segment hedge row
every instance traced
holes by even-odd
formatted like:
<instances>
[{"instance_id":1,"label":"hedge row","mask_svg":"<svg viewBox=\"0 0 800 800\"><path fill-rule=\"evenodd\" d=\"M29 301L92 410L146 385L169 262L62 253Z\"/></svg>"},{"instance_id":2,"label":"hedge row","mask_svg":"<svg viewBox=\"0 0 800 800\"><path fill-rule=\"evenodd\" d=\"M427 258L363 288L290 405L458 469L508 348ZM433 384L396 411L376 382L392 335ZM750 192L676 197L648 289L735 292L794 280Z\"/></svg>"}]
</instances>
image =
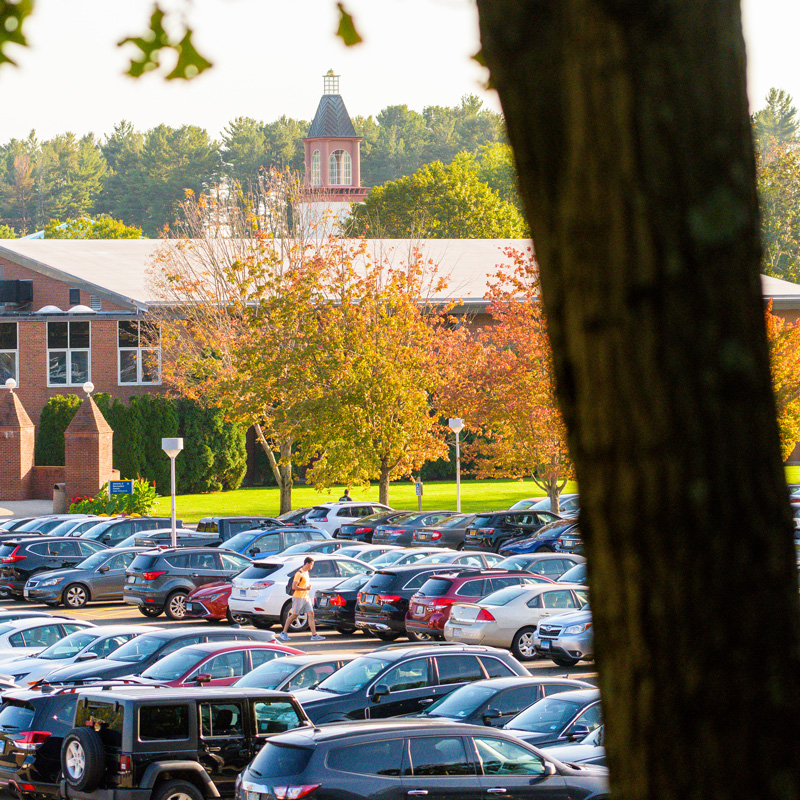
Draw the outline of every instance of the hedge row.
<instances>
[{"instance_id":1,"label":"hedge row","mask_svg":"<svg viewBox=\"0 0 800 800\"><path fill-rule=\"evenodd\" d=\"M132 397L127 405L105 393L99 393L93 398L114 432L113 449L113 467L119 470L122 478L142 477L155 482L158 494L170 494L170 462L161 449L161 438L183 436L185 448L176 462L176 479L178 493L191 493L234 489L239 487L245 475L247 461L244 425L225 422L219 409L206 409L193 401L172 398L165 395L144 395ZM79 395L61 395L49 399L41 414L35 450L35 464L42 466L59 466L64 464L64 433L81 403Z\"/></svg>"}]
</instances>

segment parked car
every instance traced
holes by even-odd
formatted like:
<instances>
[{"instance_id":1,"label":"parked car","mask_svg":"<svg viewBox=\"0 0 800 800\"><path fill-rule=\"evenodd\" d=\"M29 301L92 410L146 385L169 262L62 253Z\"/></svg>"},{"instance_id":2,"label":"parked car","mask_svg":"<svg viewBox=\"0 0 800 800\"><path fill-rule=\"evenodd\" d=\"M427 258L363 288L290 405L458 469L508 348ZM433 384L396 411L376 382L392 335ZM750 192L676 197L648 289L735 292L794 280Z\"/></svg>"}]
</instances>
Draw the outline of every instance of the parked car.
<instances>
[{"instance_id":1,"label":"parked car","mask_svg":"<svg viewBox=\"0 0 800 800\"><path fill-rule=\"evenodd\" d=\"M62 603L69 608L81 608L91 600L121 600L126 579L126 570L141 548L115 548L113 549L102 549L79 562L75 566L56 570L38 572L26 582L23 593L25 599L34 602L41 602L54 606Z\"/></svg>"},{"instance_id":2,"label":"parked car","mask_svg":"<svg viewBox=\"0 0 800 800\"><path fill-rule=\"evenodd\" d=\"M200 586L232 577L240 572L251 563L249 559L236 553L215 548L184 547L145 551L136 556L126 571L127 577L123 592L123 601L135 606L144 616L155 617L164 612L170 619L179 620L185 616L187 596Z\"/></svg>"},{"instance_id":3,"label":"parked car","mask_svg":"<svg viewBox=\"0 0 800 800\"><path fill-rule=\"evenodd\" d=\"M225 549L233 551L251 558L265 558L280 553L290 546L307 541L319 541L331 538L327 534L314 528L304 527L292 527L284 526L279 528L260 529L239 533L225 543Z\"/></svg>"},{"instance_id":4,"label":"parked car","mask_svg":"<svg viewBox=\"0 0 800 800\"><path fill-rule=\"evenodd\" d=\"M415 565L394 567L376 571L357 595L355 611L355 626L385 641L390 641L405 635L412 639L416 639L416 632L406 629L406 617L411 597L417 594L430 577L443 570L435 565L423 566Z\"/></svg>"},{"instance_id":5,"label":"parked car","mask_svg":"<svg viewBox=\"0 0 800 800\"><path fill-rule=\"evenodd\" d=\"M305 523L323 531L332 536L336 536L341 527L348 524L381 511L393 511L389 507L379 503L352 502L328 503L316 505L306 516Z\"/></svg>"},{"instance_id":6,"label":"parked car","mask_svg":"<svg viewBox=\"0 0 800 800\"><path fill-rule=\"evenodd\" d=\"M224 580L203 585L188 594L186 599L184 619L204 619L210 621L217 621L226 620L231 623L242 624L247 622L246 618L234 615L230 611L228 603L232 589L231 580Z\"/></svg>"},{"instance_id":7,"label":"parked car","mask_svg":"<svg viewBox=\"0 0 800 800\"><path fill-rule=\"evenodd\" d=\"M525 537L514 540L510 540L503 544L498 552L504 556L535 553L555 552L555 544L561 534L577 528L578 518L571 518L559 519L544 526L533 536Z\"/></svg>"},{"instance_id":8,"label":"parked car","mask_svg":"<svg viewBox=\"0 0 800 800\"><path fill-rule=\"evenodd\" d=\"M303 564L304 556L277 556L270 559L257 561L232 579L233 589L229 599L229 608L232 614L239 614L256 623L267 626L278 622L284 624L291 610L291 599L285 590L288 580ZM335 554L316 556L309 575L312 585L312 603L314 592L334 586L344 578L370 571L370 567L362 562ZM307 626L307 616L303 614L296 618L292 624L291 631L303 631Z\"/></svg>"},{"instance_id":9,"label":"parked car","mask_svg":"<svg viewBox=\"0 0 800 800\"><path fill-rule=\"evenodd\" d=\"M371 543L375 529L380 525L388 524L409 513L405 511L396 511L384 509L346 524L341 525L335 537L348 540L355 542Z\"/></svg>"},{"instance_id":10,"label":"parked car","mask_svg":"<svg viewBox=\"0 0 800 800\"><path fill-rule=\"evenodd\" d=\"M476 515L466 532L464 543L465 549L486 550L500 552L507 543L517 539L528 538L546 525L560 518L548 511L537 511L530 509L522 511L502 511Z\"/></svg>"},{"instance_id":11,"label":"parked car","mask_svg":"<svg viewBox=\"0 0 800 800\"><path fill-rule=\"evenodd\" d=\"M577 516L579 511L579 495L576 493L564 493L559 496L559 515L564 516ZM552 510L549 498L542 498L532 507L537 510Z\"/></svg>"},{"instance_id":12,"label":"parked car","mask_svg":"<svg viewBox=\"0 0 800 800\"><path fill-rule=\"evenodd\" d=\"M196 529L198 533L211 533L218 534L221 541L225 542L239 533L261 528L281 526L286 523L277 518L262 516L239 516L237 517L204 517L198 523Z\"/></svg>"},{"instance_id":13,"label":"parked car","mask_svg":"<svg viewBox=\"0 0 800 800\"><path fill-rule=\"evenodd\" d=\"M27 533L47 534L63 522L75 521L75 519L84 520L91 517L87 515L61 514L53 514L51 515L44 515L30 519L19 526L15 529L18 534Z\"/></svg>"},{"instance_id":14,"label":"parked car","mask_svg":"<svg viewBox=\"0 0 800 800\"><path fill-rule=\"evenodd\" d=\"M537 627L541 621L553 615L580 608L588 602L587 588L578 586L542 584L534 586L507 587L494 592L476 603L453 605L450 616L444 627L444 638L449 641L470 642L510 648L517 658L530 659L535 656L534 635Z\"/></svg>"},{"instance_id":15,"label":"parked car","mask_svg":"<svg viewBox=\"0 0 800 800\"><path fill-rule=\"evenodd\" d=\"M0 624L0 657L7 657L35 655L70 634L83 629L96 627L89 621L62 619L55 617L44 618L34 617L5 621Z\"/></svg>"},{"instance_id":16,"label":"parked car","mask_svg":"<svg viewBox=\"0 0 800 800\"><path fill-rule=\"evenodd\" d=\"M96 515L76 515L76 518L63 521L49 531L49 535L56 536L66 536L75 537L79 536L84 532L98 523L99 519Z\"/></svg>"},{"instance_id":17,"label":"parked car","mask_svg":"<svg viewBox=\"0 0 800 800\"><path fill-rule=\"evenodd\" d=\"M509 720L545 696L569 690L596 688L590 683L562 677L516 676L479 680L461 687L427 706L415 716L419 718L440 720L493 727L501 727Z\"/></svg>"},{"instance_id":18,"label":"parked car","mask_svg":"<svg viewBox=\"0 0 800 800\"><path fill-rule=\"evenodd\" d=\"M349 544L345 542L343 547L338 551L341 555L353 558L368 563L388 552L403 549L393 545L376 545L364 543L359 543Z\"/></svg>"},{"instance_id":19,"label":"parked car","mask_svg":"<svg viewBox=\"0 0 800 800\"><path fill-rule=\"evenodd\" d=\"M557 553L584 554L583 541L577 526L562 532L554 544L554 548Z\"/></svg>"},{"instance_id":20,"label":"parked car","mask_svg":"<svg viewBox=\"0 0 800 800\"><path fill-rule=\"evenodd\" d=\"M570 742L543 747L541 751L564 763L595 766L606 766L606 756L604 746L604 725L600 725L583 738L574 743Z\"/></svg>"},{"instance_id":21,"label":"parked car","mask_svg":"<svg viewBox=\"0 0 800 800\"><path fill-rule=\"evenodd\" d=\"M430 555L438 554L439 550L432 548L396 548L375 558L369 564L374 570L397 566L409 566Z\"/></svg>"},{"instance_id":22,"label":"parked car","mask_svg":"<svg viewBox=\"0 0 800 800\"><path fill-rule=\"evenodd\" d=\"M37 517L30 517L26 518L12 518L4 520L0 524L0 531L12 531L17 529L22 525L36 518Z\"/></svg>"},{"instance_id":23,"label":"parked car","mask_svg":"<svg viewBox=\"0 0 800 800\"><path fill-rule=\"evenodd\" d=\"M454 604L473 602L478 602L483 598L505 587L534 584L537 577L521 570L513 571L493 569L486 570L442 571L430 576L410 599L405 622L406 630L417 638L443 639L444 627L449 618Z\"/></svg>"},{"instance_id":24,"label":"parked car","mask_svg":"<svg viewBox=\"0 0 800 800\"><path fill-rule=\"evenodd\" d=\"M122 646L109 657L60 668L46 676L49 684L69 684L91 680L107 680L139 674L160 659L184 647L205 642L218 642L234 640L251 640L265 642L275 641L274 633L267 631L228 628L214 629L206 626L177 626L169 628L161 628L139 636Z\"/></svg>"},{"instance_id":25,"label":"parked car","mask_svg":"<svg viewBox=\"0 0 800 800\"><path fill-rule=\"evenodd\" d=\"M355 610L358 593L374 573L370 570L347 578L330 588L317 590L313 602L317 626L330 626L343 634L350 634L356 631L355 618Z\"/></svg>"},{"instance_id":26,"label":"parked car","mask_svg":"<svg viewBox=\"0 0 800 800\"><path fill-rule=\"evenodd\" d=\"M420 527L413 531L410 546L435 547L458 549L463 549L467 528L475 518L476 514L460 514L456 513L444 519L433 525Z\"/></svg>"},{"instance_id":27,"label":"parked car","mask_svg":"<svg viewBox=\"0 0 800 800\"><path fill-rule=\"evenodd\" d=\"M585 559L582 555L555 553L535 553L533 554L523 554L508 556L495 565L498 568L527 571L533 574L542 575L555 581L568 570L578 564L585 564ZM581 581L571 581L576 584Z\"/></svg>"},{"instance_id":28,"label":"parked car","mask_svg":"<svg viewBox=\"0 0 800 800\"><path fill-rule=\"evenodd\" d=\"M533 637L534 650L538 655L552 659L558 666L573 666L581 660L593 658L594 654L593 643L593 631L591 611L587 604L578 611L562 614L541 623Z\"/></svg>"},{"instance_id":29,"label":"parked car","mask_svg":"<svg viewBox=\"0 0 800 800\"><path fill-rule=\"evenodd\" d=\"M32 684L44 678L54 670L76 663L108 657L129 640L143 633L151 633L152 629L144 626L124 625L104 625L76 631L57 641L42 651L35 657L25 657L10 659L5 659L0 662L0 673L7 674L19 685Z\"/></svg>"},{"instance_id":30,"label":"parked car","mask_svg":"<svg viewBox=\"0 0 800 800\"><path fill-rule=\"evenodd\" d=\"M322 653L308 653L276 658L254 669L236 682L235 686L264 688L292 692L302 689L312 689L343 666L355 658L356 654L349 652L339 653L330 651Z\"/></svg>"},{"instance_id":31,"label":"parked car","mask_svg":"<svg viewBox=\"0 0 800 800\"><path fill-rule=\"evenodd\" d=\"M104 545L94 541L64 537L34 536L36 537L21 537L4 540L0 546L0 585L14 598L23 599L25 585L36 573L75 566L94 553L106 549Z\"/></svg>"},{"instance_id":32,"label":"parked car","mask_svg":"<svg viewBox=\"0 0 800 800\"><path fill-rule=\"evenodd\" d=\"M115 547L134 534L171 527L171 517L120 517L101 521L81 534L81 540L95 540L109 547ZM182 529L183 525L182 520L178 519L175 524Z\"/></svg>"},{"instance_id":33,"label":"parked car","mask_svg":"<svg viewBox=\"0 0 800 800\"><path fill-rule=\"evenodd\" d=\"M201 800L205 798L234 797L236 779L271 735L309 724L307 716L291 695L264 690L204 687L197 689L142 688L134 690L109 687L93 691L85 690L73 696L77 700L73 727L63 738L61 746L62 796L67 800L83 800L113 797L117 800Z\"/></svg>"},{"instance_id":34,"label":"parked car","mask_svg":"<svg viewBox=\"0 0 800 800\"><path fill-rule=\"evenodd\" d=\"M584 585L588 585L588 581L587 564L584 562L575 565L557 578L557 583L570 583Z\"/></svg>"},{"instance_id":35,"label":"parked car","mask_svg":"<svg viewBox=\"0 0 800 800\"><path fill-rule=\"evenodd\" d=\"M376 526L372 538L372 543L388 543L407 546L411 544L414 531L419 528L434 526L451 517L455 512L450 510L443 511L410 512Z\"/></svg>"},{"instance_id":36,"label":"parked car","mask_svg":"<svg viewBox=\"0 0 800 800\"><path fill-rule=\"evenodd\" d=\"M61 620L66 618L54 615L53 613L46 611L32 610L24 607L8 610L6 609L0 610L0 626L7 621L29 618L55 618Z\"/></svg>"},{"instance_id":37,"label":"parked car","mask_svg":"<svg viewBox=\"0 0 800 800\"><path fill-rule=\"evenodd\" d=\"M391 645L357 657L325 680L315 689L298 691L295 696L313 722L319 724L352 719L374 719L415 713L423 708L424 701L441 697L467 683L483 678L530 674L510 653L497 649L470 645L448 646L426 644L422 645Z\"/></svg>"},{"instance_id":38,"label":"parked car","mask_svg":"<svg viewBox=\"0 0 800 800\"><path fill-rule=\"evenodd\" d=\"M300 797L304 788L313 786L313 797L319 800L371 800L426 795L436 799L455 798L478 800L500 794L516 800L544 800L548 798L568 798L582 800L607 797L609 792L607 770L599 767L574 767L557 761L502 731L483 727L441 723L433 725L413 719L378 723L370 722L331 725L284 734L268 741L242 775L236 800L276 796L275 786L297 788L294 796Z\"/></svg>"},{"instance_id":39,"label":"parked car","mask_svg":"<svg viewBox=\"0 0 800 800\"><path fill-rule=\"evenodd\" d=\"M465 566L465 567L492 568L502 561L502 557L495 553L476 551L451 551L447 550L425 556L415 563L422 565L431 564L446 565L454 567Z\"/></svg>"},{"instance_id":40,"label":"parked car","mask_svg":"<svg viewBox=\"0 0 800 800\"><path fill-rule=\"evenodd\" d=\"M203 686L229 686L256 667L282 656L303 654L303 651L275 642L237 641L224 641L189 645L166 656L139 674L142 679L174 687Z\"/></svg>"},{"instance_id":41,"label":"parked car","mask_svg":"<svg viewBox=\"0 0 800 800\"><path fill-rule=\"evenodd\" d=\"M595 688L564 692L543 698L507 722L503 729L523 740L538 747L563 742L573 742L581 740L602 724L602 719L599 690Z\"/></svg>"},{"instance_id":42,"label":"parked car","mask_svg":"<svg viewBox=\"0 0 800 800\"><path fill-rule=\"evenodd\" d=\"M317 553L330 554L339 551L346 542L336 539L329 539L327 540L311 540L293 545L282 551L282 555L314 554Z\"/></svg>"},{"instance_id":43,"label":"parked car","mask_svg":"<svg viewBox=\"0 0 800 800\"><path fill-rule=\"evenodd\" d=\"M312 507L304 507L280 514L275 519L283 525L301 525L305 524L305 519L308 512L312 510Z\"/></svg>"}]
</instances>

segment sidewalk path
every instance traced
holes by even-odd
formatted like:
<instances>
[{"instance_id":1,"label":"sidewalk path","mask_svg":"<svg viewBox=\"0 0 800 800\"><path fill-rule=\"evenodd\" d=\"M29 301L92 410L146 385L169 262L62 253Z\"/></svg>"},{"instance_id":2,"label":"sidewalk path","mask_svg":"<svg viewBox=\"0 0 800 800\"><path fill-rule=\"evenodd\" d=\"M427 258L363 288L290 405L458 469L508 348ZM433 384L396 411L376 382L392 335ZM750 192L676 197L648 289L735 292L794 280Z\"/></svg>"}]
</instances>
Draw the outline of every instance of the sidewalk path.
<instances>
[{"instance_id":1,"label":"sidewalk path","mask_svg":"<svg viewBox=\"0 0 800 800\"><path fill-rule=\"evenodd\" d=\"M53 513L53 500L6 501L0 500L0 519L4 519L24 517L33 517Z\"/></svg>"}]
</instances>

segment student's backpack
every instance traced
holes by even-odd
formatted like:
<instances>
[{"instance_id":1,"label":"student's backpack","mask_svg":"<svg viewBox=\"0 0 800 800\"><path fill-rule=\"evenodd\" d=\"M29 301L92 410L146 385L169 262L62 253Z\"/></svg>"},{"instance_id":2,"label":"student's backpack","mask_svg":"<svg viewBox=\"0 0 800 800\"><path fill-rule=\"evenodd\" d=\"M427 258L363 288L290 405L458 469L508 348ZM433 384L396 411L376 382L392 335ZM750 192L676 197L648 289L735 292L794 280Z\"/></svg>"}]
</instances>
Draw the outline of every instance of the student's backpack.
<instances>
[{"instance_id":1,"label":"student's backpack","mask_svg":"<svg viewBox=\"0 0 800 800\"><path fill-rule=\"evenodd\" d=\"M293 597L293 585L294 579L298 571L294 571L289 577L286 587L286 594Z\"/></svg>"}]
</instances>

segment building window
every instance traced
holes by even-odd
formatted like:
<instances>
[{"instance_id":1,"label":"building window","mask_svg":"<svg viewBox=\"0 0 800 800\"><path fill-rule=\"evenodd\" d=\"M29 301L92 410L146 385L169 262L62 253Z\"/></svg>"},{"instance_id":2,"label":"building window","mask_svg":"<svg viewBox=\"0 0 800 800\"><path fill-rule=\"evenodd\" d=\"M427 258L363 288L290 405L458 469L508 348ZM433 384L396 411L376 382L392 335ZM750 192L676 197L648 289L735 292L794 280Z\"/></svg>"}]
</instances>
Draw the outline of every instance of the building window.
<instances>
[{"instance_id":1,"label":"building window","mask_svg":"<svg viewBox=\"0 0 800 800\"><path fill-rule=\"evenodd\" d=\"M120 385L141 384L160 384L160 334L157 326L143 322L132 320L118 322L118 373Z\"/></svg>"},{"instance_id":2,"label":"building window","mask_svg":"<svg viewBox=\"0 0 800 800\"><path fill-rule=\"evenodd\" d=\"M69 288L69 305L72 306L79 305L81 301L80 294L80 289L76 288Z\"/></svg>"},{"instance_id":3,"label":"building window","mask_svg":"<svg viewBox=\"0 0 800 800\"><path fill-rule=\"evenodd\" d=\"M48 366L48 386L81 385L90 380L90 321L85 321L47 322Z\"/></svg>"},{"instance_id":4,"label":"building window","mask_svg":"<svg viewBox=\"0 0 800 800\"><path fill-rule=\"evenodd\" d=\"M4 384L7 379L12 378L19 382L17 371L18 357L18 331L16 322L0 322L0 384Z\"/></svg>"},{"instance_id":5,"label":"building window","mask_svg":"<svg viewBox=\"0 0 800 800\"><path fill-rule=\"evenodd\" d=\"M351 185L351 158L350 153L342 149L331 152L329 159L329 180L331 185Z\"/></svg>"},{"instance_id":6,"label":"building window","mask_svg":"<svg viewBox=\"0 0 800 800\"><path fill-rule=\"evenodd\" d=\"M311 159L311 185L317 186L321 185L321 158L319 150L314 150Z\"/></svg>"}]
</instances>

